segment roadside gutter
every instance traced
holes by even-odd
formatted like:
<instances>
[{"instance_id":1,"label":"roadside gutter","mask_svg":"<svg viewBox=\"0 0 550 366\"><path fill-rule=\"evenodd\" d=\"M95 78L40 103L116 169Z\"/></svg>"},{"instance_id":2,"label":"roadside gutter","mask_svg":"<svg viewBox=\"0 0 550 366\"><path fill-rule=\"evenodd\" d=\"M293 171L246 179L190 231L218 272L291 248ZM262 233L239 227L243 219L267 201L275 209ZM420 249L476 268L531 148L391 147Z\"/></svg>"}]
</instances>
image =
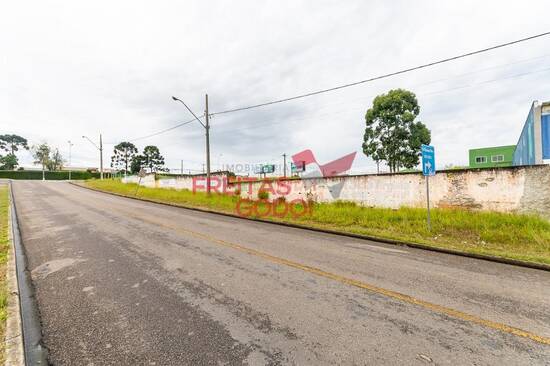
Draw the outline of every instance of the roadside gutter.
<instances>
[{"instance_id":1,"label":"roadside gutter","mask_svg":"<svg viewBox=\"0 0 550 366\"><path fill-rule=\"evenodd\" d=\"M20 316L20 328L19 333L21 334L25 365L48 365L46 349L42 346L42 336L40 319L30 272L27 267L27 260L21 238L18 222L17 213L13 190L10 182L9 189L10 195L11 236L14 250L13 260L15 263L15 270L16 274L13 280L17 282L16 290L19 296L18 297Z\"/></svg>"},{"instance_id":2,"label":"roadside gutter","mask_svg":"<svg viewBox=\"0 0 550 366\"><path fill-rule=\"evenodd\" d=\"M8 211L8 242L9 246L8 251L6 274L8 295L7 304L7 313L5 337L5 366L22 366L25 364L23 343L21 317L20 309L19 294L15 256L15 250L12 229L12 220L11 203ZM11 194L9 200L11 201Z\"/></svg>"}]
</instances>

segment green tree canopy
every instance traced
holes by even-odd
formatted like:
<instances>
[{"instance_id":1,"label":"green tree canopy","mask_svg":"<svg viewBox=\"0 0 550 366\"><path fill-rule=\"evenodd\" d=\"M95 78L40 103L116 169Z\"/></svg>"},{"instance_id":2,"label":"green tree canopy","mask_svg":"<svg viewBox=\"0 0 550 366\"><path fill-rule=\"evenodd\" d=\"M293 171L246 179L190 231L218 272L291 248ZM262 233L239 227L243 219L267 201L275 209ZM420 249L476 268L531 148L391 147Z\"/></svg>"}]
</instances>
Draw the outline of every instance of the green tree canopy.
<instances>
[{"instance_id":1,"label":"green tree canopy","mask_svg":"<svg viewBox=\"0 0 550 366\"><path fill-rule=\"evenodd\" d=\"M18 159L15 153L21 148L25 149L29 149L27 140L20 136L12 134L5 134L0 136L0 149L4 150L9 153L6 156L0 157L0 168L6 170L13 170L18 164Z\"/></svg>"},{"instance_id":2,"label":"green tree canopy","mask_svg":"<svg viewBox=\"0 0 550 366\"><path fill-rule=\"evenodd\" d=\"M29 148L27 139L17 135L13 134L5 134L0 136L0 148L8 152L13 155L21 148L28 150Z\"/></svg>"},{"instance_id":3,"label":"green tree canopy","mask_svg":"<svg viewBox=\"0 0 550 366\"><path fill-rule=\"evenodd\" d=\"M365 114L366 126L363 142L363 152L377 162L386 161L392 173L403 167L409 169L419 164L420 150L422 144L429 144L431 140L431 133L423 123L415 120L420 110L415 94L403 89L396 89L376 97L373 102L373 106Z\"/></svg>"},{"instance_id":4,"label":"green tree canopy","mask_svg":"<svg viewBox=\"0 0 550 366\"><path fill-rule=\"evenodd\" d=\"M18 161L17 157L13 154L7 154L7 155L0 157L0 170L14 170L17 165L18 165Z\"/></svg>"},{"instance_id":5,"label":"green tree canopy","mask_svg":"<svg viewBox=\"0 0 550 366\"><path fill-rule=\"evenodd\" d=\"M50 152L46 166L47 166L48 170L53 171L57 171L62 169L64 165L64 160L61 154L57 148L56 148Z\"/></svg>"},{"instance_id":6,"label":"green tree canopy","mask_svg":"<svg viewBox=\"0 0 550 366\"><path fill-rule=\"evenodd\" d=\"M150 145L145 147L143 151L142 156L143 162L142 160L143 166L148 168L150 172L155 172L163 170L164 163L164 159L160 153L159 149L155 146Z\"/></svg>"},{"instance_id":7,"label":"green tree canopy","mask_svg":"<svg viewBox=\"0 0 550 366\"><path fill-rule=\"evenodd\" d=\"M34 159L34 163L37 164L41 165L43 170L45 170L47 165L49 161L51 149L49 145L46 143L41 143L43 144L33 146L32 149L32 154Z\"/></svg>"},{"instance_id":8,"label":"green tree canopy","mask_svg":"<svg viewBox=\"0 0 550 366\"><path fill-rule=\"evenodd\" d=\"M132 174L136 174L140 172L140 171L145 165L145 161L143 155L135 155L131 162L130 169L130 170Z\"/></svg>"},{"instance_id":9,"label":"green tree canopy","mask_svg":"<svg viewBox=\"0 0 550 366\"><path fill-rule=\"evenodd\" d=\"M111 159L111 167L115 168L118 170L124 170L125 172L129 172L132 165L132 162L135 158L138 152L138 150L135 145L129 142L121 142L114 147L114 154Z\"/></svg>"}]
</instances>

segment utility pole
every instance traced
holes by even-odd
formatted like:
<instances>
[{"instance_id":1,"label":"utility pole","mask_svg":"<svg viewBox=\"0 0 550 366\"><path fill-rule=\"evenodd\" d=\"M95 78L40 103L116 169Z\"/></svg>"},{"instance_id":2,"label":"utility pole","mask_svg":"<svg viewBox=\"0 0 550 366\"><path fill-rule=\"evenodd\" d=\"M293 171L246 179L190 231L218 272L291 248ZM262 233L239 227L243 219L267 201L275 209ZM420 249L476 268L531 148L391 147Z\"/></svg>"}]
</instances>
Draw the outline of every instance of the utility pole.
<instances>
[{"instance_id":1,"label":"utility pole","mask_svg":"<svg viewBox=\"0 0 550 366\"><path fill-rule=\"evenodd\" d=\"M185 175L184 174L183 165L183 160L181 160L181 176Z\"/></svg>"},{"instance_id":2,"label":"utility pole","mask_svg":"<svg viewBox=\"0 0 550 366\"><path fill-rule=\"evenodd\" d=\"M208 195L210 195L211 188L210 169L210 153L209 130L210 127L209 122L210 118L208 108L208 93L205 96L205 123L203 123L187 105L181 100L174 96L172 96L173 101L178 101L183 104L186 108L205 129L206 135L206 171L207 185L206 190ZM204 171L204 163L203 165L203 173Z\"/></svg>"},{"instance_id":3,"label":"utility pole","mask_svg":"<svg viewBox=\"0 0 550 366\"><path fill-rule=\"evenodd\" d=\"M100 160L100 178L102 181L104 177L103 168L103 150L102 139L102 135L100 132L99 141Z\"/></svg>"},{"instance_id":4,"label":"utility pole","mask_svg":"<svg viewBox=\"0 0 550 366\"><path fill-rule=\"evenodd\" d=\"M125 148L125 170L124 175L125 179L127 177L128 165L128 151L126 146Z\"/></svg>"},{"instance_id":5,"label":"utility pole","mask_svg":"<svg viewBox=\"0 0 550 366\"><path fill-rule=\"evenodd\" d=\"M427 206L427 218L428 230L431 231L431 221L430 206L429 187L429 175L425 176L426 180L426 188Z\"/></svg>"},{"instance_id":6,"label":"utility pole","mask_svg":"<svg viewBox=\"0 0 550 366\"><path fill-rule=\"evenodd\" d=\"M284 178L288 177L287 176L287 171L286 160L286 156L287 156L285 152L282 156L283 156L284 160Z\"/></svg>"},{"instance_id":7,"label":"utility pole","mask_svg":"<svg viewBox=\"0 0 550 366\"><path fill-rule=\"evenodd\" d=\"M95 148L99 150L100 156L100 179L103 180L103 149L102 140L102 136L100 133L99 146L98 146L90 139L87 136L83 135L82 138L88 140Z\"/></svg>"},{"instance_id":8,"label":"utility pole","mask_svg":"<svg viewBox=\"0 0 550 366\"><path fill-rule=\"evenodd\" d=\"M207 173L206 171L207 189L207 195L210 195L211 190L210 163L210 154L209 131L209 117L208 98L208 94L206 94L205 97L205 115L206 143L206 165Z\"/></svg>"},{"instance_id":9,"label":"utility pole","mask_svg":"<svg viewBox=\"0 0 550 366\"><path fill-rule=\"evenodd\" d=\"M68 141L69 147L69 178L68 176L69 182L71 179L71 163L72 147L73 145L71 141L70 140Z\"/></svg>"}]
</instances>

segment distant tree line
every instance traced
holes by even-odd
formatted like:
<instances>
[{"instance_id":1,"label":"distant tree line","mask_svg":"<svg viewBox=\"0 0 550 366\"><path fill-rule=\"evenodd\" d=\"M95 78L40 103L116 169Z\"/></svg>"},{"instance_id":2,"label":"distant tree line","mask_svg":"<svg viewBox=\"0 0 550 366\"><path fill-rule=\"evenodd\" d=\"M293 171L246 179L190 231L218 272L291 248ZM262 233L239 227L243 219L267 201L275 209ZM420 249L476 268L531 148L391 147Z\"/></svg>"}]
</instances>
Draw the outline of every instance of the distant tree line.
<instances>
[{"instance_id":1,"label":"distant tree line","mask_svg":"<svg viewBox=\"0 0 550 366\"><path fill-rule=\"evenodd\" d=\"M12 134L0 135L0 151L4 151L8 154L2 155L0 153L0 170L15 170L19 165L19 160L16 153L21 150L31 150L34 159L34 163L42 166L44 170L55 171L63 169L64 160L58 149L52 147L46 143L36 145L29 147L27 139L18 135ZM19 167L19 171L24 168Z\"/></svg>"},{"instance_id":2,"label":"distant tree line","mask_svg":"<svg viewBox=\"0 0 550 366\"><path fill-rule=\"evenodd\" d=\"M121 172L132 173L137 173L144 169L150 173L168 171L164 166L165 162L164 158L161 154L157 146L151 145L145 146L141 154L133 143L125 141L126 142L121 142L115 146L111 160L111 167Z\"/></svg>"}]
</instances>

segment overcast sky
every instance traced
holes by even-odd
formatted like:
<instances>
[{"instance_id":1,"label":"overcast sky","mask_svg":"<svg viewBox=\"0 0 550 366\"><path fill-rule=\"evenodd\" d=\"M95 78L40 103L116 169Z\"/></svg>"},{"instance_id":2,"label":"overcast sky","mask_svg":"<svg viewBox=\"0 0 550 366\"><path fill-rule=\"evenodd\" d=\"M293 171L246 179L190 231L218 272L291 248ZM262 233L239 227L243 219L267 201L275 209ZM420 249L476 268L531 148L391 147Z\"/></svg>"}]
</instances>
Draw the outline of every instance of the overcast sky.
<instances>
[{"instance_id":1,"label":"overcast sky","mask_svg":"<svg viewBox=\"0 0 550 366\"><path fill-rule=\"evenodd\" d=\"M105 144L105 160L109 162L114 143L139 138L192 118L183 106L171 100L172 94L184 100L198 115L204 112L204 93L209 94L211 112L278 99L359 80L550 30L546 1L221 1L95 1L4 1L0 15L0 134L13 133L26 137L33 145L44 141L59 148L68 159L68 139L73 142L72 165L99 166L95 148L80 136L86 135L96 142L101 131ZM357 150L358 154L352 172L375 171L374 163L361 153L365 114L375 96L394 88L407 88L417 94L421 109L420 118L431 130L439 169L448 164L467 165L468 148L516 144L532 100L550 100L550 36L420 71L321 95L244 112L215 116L211 122L212 168L223 164L281 162L283 153L293 154L305 149L313 150L321 164ZM204 129L196 122L169 132L135 142L140 149L149 144L158 145L170 168L179 168L182 159L185 169L201 169L204 158ZM18 154L23 165L32 165L31 154L27 152Z\"/></svg>"}]
</instances>

